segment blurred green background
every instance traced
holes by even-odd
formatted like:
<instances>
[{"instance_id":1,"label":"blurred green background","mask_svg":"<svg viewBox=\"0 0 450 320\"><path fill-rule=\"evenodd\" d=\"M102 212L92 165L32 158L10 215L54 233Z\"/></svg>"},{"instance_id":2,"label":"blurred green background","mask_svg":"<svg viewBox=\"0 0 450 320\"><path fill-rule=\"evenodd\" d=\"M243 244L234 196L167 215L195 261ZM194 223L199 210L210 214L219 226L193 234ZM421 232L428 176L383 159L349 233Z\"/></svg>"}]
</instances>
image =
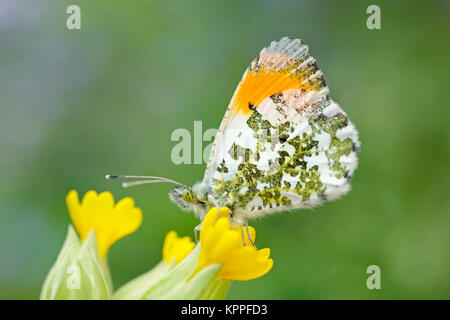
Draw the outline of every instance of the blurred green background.
<instances>
[{"instance_id":1,"label":"blurred green background","mask_svg":"<svg viewBox=\"0 0 450 320\"><path fill-rule=\"evenodd\" d=\"M167 199L168 185L149 185L123 190L120 184L104 180L105 173L154 174L193 184L202 178L205 165L173 165L169 153L176 143L169 140L174 129L185 128L193 132L194 120L203 120L203 129L217 128L235 88L249 62L271 41L287 35L304 39L325 75L333 98L343 107L359 130L362 144L359 167L353 179L351 193L339 200L313 209L274 215L252 222L257 231L257 246L271 248L275 263L272 271L261 279L233 284L228 298L295 299L337 299L450 298L450 110L449 99L450 5L449 1L228 1L42 1L2 0L0 6L0 298L37 299L42 284L62 245L70 222L64 199L71 188L82 194L91 189L98 191L110 190L117 199L131 195L144 213L144 222L138 231L115 244L109 252L109 261L116 288L160 262L163 238L170 229L182 235L193 235L193 228L198 222L192 214L182 212ZM77 3L81 8L82 30L66 29L66 7ZM366 9L372 3L381 7L381 30L368 30ZM381 266L381 290L368 290L366 268L373 264Z\"/></svg>"}]
</instances>

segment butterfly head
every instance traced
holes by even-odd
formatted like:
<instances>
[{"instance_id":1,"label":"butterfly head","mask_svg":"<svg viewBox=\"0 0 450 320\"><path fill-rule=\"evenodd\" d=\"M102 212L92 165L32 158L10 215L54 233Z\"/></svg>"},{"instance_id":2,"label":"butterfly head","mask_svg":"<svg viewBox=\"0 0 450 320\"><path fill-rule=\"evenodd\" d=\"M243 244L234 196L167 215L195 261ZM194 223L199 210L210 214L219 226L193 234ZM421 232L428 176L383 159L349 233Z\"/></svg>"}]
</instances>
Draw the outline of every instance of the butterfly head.
<instances>
[{"instance_id":1,"label":"butterfly head","mask_svg":"<svg viewBox=\"0 0 450 320\"><path fill-rule=\"evenodd\" d=\"M200 182L194 185L192 188L173 180L166 178L154 176L145 176L123 175L106 175L106 179L113 180L126 178L127 179L147 179L145 180L126 182L122 183L122 187L129 187L138 185L164 182L178 185L177 187L169 191L169 198L180 208L185 211L192 211L201 218L205 216L207 211L214 206L213 200L209 200L210 189L207 184Z\"/></svg>"},{"instance_id":2,"label":"butterfly head","mask_svg":"<svg viewBox=\"0 0 450 320\"><path fill-rule=\"evenodd\" d=\"M194 191L194 189L184 185L181 185L169 191L169 198L181 209L185 211L193 211L200 216L204 215L212 205L208 200L205 194L197 191L199 190Z\"/></svg>"}]
</instances>

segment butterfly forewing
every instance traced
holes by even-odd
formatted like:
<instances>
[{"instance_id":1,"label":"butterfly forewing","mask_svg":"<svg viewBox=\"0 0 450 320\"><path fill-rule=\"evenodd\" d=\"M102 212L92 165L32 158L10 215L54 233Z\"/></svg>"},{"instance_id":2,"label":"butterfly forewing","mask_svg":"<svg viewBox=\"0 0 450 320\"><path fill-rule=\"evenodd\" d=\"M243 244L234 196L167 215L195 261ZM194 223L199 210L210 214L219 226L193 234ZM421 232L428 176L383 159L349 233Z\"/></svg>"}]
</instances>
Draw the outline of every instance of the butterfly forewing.
<instances>
[{"instance_id":1,"label":"butterfly forewing","mask_svg":"<svg viewBox=\"0 0 450 320\"><path fill-rule=\"evenodd\" d=\"M265 47L247 69L234 94L220 127L213 146L203 182L209 185L217 205L230 207L234 215L248 218L272 212L312 206L326 200L335 199L349 190L349 180L357 166L357 154L359 147L357 130L339 106L329 98L327 86L314 58L309 55L307 46L297 39L284 38Z\"/></svg>"}]
</instances>

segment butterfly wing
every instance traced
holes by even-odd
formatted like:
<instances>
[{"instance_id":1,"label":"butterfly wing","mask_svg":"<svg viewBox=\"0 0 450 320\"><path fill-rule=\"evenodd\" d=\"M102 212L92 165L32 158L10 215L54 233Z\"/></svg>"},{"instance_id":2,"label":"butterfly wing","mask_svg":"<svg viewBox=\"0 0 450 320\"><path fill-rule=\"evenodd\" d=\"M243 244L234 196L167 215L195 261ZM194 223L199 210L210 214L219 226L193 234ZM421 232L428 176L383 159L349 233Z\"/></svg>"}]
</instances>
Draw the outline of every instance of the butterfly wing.
<instances>
[{"instance_id":1,"label":"butterfly wing","mask_svg":"<svg viewBox=\"0 0 450 320\"><path fill-rule=\"evenodd\" d=\"M314 58L309 55L307 46L298 39L284 38L265 47L247 69L234 94L220 127L211 151L203 182L208 185L217 204L230 207L235 215L247 218L278 211L313 206L325 200L335 199L350 189L349 181L357 165L357 153L360 145L356 128L337 104L328 97L328 89Z\"/></svg>"}]
</instances>

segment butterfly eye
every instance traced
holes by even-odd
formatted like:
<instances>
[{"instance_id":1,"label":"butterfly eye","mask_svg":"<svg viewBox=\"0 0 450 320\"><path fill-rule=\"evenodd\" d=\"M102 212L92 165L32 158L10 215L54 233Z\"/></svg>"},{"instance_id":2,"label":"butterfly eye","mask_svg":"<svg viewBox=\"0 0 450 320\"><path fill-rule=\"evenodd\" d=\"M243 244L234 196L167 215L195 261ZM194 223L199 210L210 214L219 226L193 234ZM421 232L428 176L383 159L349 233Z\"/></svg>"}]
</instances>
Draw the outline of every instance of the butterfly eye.
<instances>
[{"instance_id":1,"label":"butterfly eye","mask_svg":"<svg viewBox=\"0 0 450 320\"><path fill-rule=\"evenodd\" d=\"M183 200L184 200L189 203L193 203L195 198L193 192L190 190L185 190L182 192L182 196Z\"/></svg>"},{"instance_id":2,"label":"butterfly eye","mask_svg":"<svg viewBox=\"0 0 450 320\"><path fill-rule=\"evenodd\" d=\"M288 140L288 136L287 135L283 135L279 137L279 141L282 143L284 143Z\"/></svg>"}]
</instances>

